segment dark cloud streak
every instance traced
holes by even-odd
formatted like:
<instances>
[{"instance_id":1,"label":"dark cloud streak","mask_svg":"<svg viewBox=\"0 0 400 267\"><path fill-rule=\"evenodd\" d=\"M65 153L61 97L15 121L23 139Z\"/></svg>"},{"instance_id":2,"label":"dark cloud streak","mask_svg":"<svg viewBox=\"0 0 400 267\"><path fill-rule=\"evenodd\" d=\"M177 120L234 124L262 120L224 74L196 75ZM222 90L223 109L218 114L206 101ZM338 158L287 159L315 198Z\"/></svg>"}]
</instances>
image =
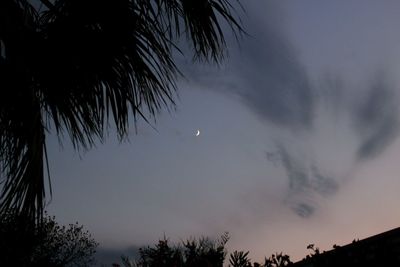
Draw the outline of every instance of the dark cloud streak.
<instances>
[{"instance_id":1,"label":"dark cloud streak","mask_svg":"<svg viewBox=\"0 0 400 267\"><path fill-rule=\"evenodd\" d=\"M364 101L360 105L354 114L355 126L362 140L357 153L357 159L363 161L361 160L371 159L377 156L381 153L395 140L399 133L398 102L394 91L387 81L380 76L376 76L378 77L373 81Z\"/></svg>"},{"instance_id":2,"label":"dark cloud streak","mask_svg":"<svg viewBox=\"0 0 400 267\"><path fill-rule=\"evenodd\" d=\"M276 133L293 137L294 142L304 142L308 137L318 133L318 127L324 127L328 124L339 124L338 132L344 130L346 135L348 128L339 120L352 121L359 144L354 143L357 149L349 148L349 165L377 157L395 140L399 133L398 107L398 99L384 72L381 72L368 82L365 89L353 88L357 82L339 73L316 73L320 83L313 83L305 66L285 30L284 20L278 5L250 1L244 5L249 13L254 14L251 18L246 18L245 25L250 37L245 37L240 43L240 50L232 50L228 64L222 73L208 67L203 69L190 65L187 70L194 79L205 87L228 94L237 96L242 103ZM313 145L301 147L297 153L305 157L294 157L293 145L279 136L273 136L281 144L277 146L278 152L266 152L266 158L275 165L281 165L285 171L288 182L288 202L295 213L305 218L315 215L319 200L318 196L327 197L333 196L338 191L342 177L329 176L326 167L318 165L318 159L313 158L318 147ZM334 151L326 151L325 153L337 153ZM310 156L310 161L304 158ZM271 138L268 132L267 138Z\"/></svg>"},{"instance_id":3,"label":"dark cloud streak","mask_svg":"<svg viewBox=\"0 0 400 267\"><path fill-rule=\"evenodd\" d=\"M334 179L322 174L316 166L308 164L302 160L296 159L290 155L285 147L281 145L277 145L278 149L279 158L284 169L285 169L289 183L288 202L295 213L301 217L308 218L314 214L317 207L316 196L319 195L325 197L333 195L338 189L338 184Z\"/></svg>"},{"instance_id":4,"label":"dark cloud streak","mask_svg":"<svg viewBox=\"0 0 400 267\"><path fill-rule=\"evenodd\" d=\"M248 107L262 118L277 125L292 128L307 128L312 125L312 121L314 106L314 98L305 69L301 65L293 47L280 29L280 25L271 25L260 22L254 22L250 27L252 30L251 34L257 37L245 39L240 54L235 58L236 74L243 82L237 93Z\"/></svg>"}]
</instances>

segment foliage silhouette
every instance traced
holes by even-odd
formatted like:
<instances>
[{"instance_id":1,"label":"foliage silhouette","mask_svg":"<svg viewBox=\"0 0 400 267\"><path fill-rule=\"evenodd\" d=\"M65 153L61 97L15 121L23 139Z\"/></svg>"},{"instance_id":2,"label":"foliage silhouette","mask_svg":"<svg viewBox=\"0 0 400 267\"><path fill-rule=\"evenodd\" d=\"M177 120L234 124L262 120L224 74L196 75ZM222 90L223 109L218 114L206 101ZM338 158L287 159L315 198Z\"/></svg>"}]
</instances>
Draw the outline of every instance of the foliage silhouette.
<instances>
[{"instance_id":1,"label":"foliage silhouette","mask_svg":"<svg viewBox=\"0 0 400 267\"><path fill-rule=\"evenodd\" d=\"M228 234L226 232L220 239L213 241L207 238L194 239L188 240L177 246L170 246L167 239L161 240L159 242L155 247L149 247L140 249L139 252L140 258L137 260L131 260L126 257L122 257L125 267L222 267L226 256L225 246L229 238Z\"/></svg>"},{"instance_id":2,"label":"foliage silhouette","mask_svg":"<svg viewBox=\"0 0 400 267\"><path fill-rule=\"evenodd\" d=\"M361 240L355 240L351 243L343 246L333 245L333 249L328 251L322 251L312 243L306 247L312 252L301 260L293 263L288 255L282 253L276 253L265 259L264 263L262 264L256 262L252 263L248 256L250 252L236 251L230 254L228 267L288 267L293 266L304 267L311 266L315 267L360 266L400 266L399 250L400 228L396 228ZM202 245L204 241L190 241L184 242L179 246L171 247L166 239L160 241L158 245L153 248L149 247L141 250L141 257L139 261L130 261L124 257L125 267L154 267L152 266L173 267L222 266L226 257L225 246L229 236L224 235L219 244L208 240L203 244L212 244L207 246ZM209 257L210 252L215 253L219 257ZM191 258L196 260L187 260Z\"/></svg>"},{"instance_id":3,"label":"foliage silhouette","mask_svg":"<svg viewBox=\"0 0 400 267\"><path fill-rule=\"evenodd\" d=\"M98 140L103 141L112 122L121 141L126 138L131 118L155 116L161 109L173 107L176 87L175 80L181 74L174 61L174 54L181 51L178 45L183 35L191 45L194 59L219 62L224 58L226 48L223 24L227 24L236 35L243 32L234 5L240 7L238 0L233 1L225 0L118 0L113 1L99 0L40 0L42 6L36 7L28 0L2 0L0 4L0 98L0 169L4 176L0 198L0 211L4 213L14 209L33 218L40 218L43 214L45 203L45 174L49 175L45 136L54 129L60 140L67 134L76 149L89 149Z\"/></svg>"},{"instance_id":4,"label":"foliage silhouette","mask_svg":"<svg viewBox=\"0 0 400 267\"><path fill-rule=\"evenodd\" d=\"M249 258L248 257L249 251L245 252L241 251L234 251L234 252L230 254L230 257L229 262L232 267L251 267L251 263Z\"/></svg>"},{"instance_id":5,"label":"foliage silhouette","mask_svg":"<svg viewBox=\"0 0 400 267\"><path fill-rule=\"evenodd\" d=\"M268 259L266 257L264 265L263 267L283 267L290 266L292 263L289 256L281 252L281 253L272 254Z\"/></svg>"},{"instance_id":6,"label":"foliage silhouette","mask_svg":"<svg viewBox=\"0 0 400 267\"><path fill-rule=\"evenodd\" d=\"M74 266L90 266L94 261L94 255L97 244L88 232L84 231L83 227L77 224L71 224L67 227L61 226L56 222L54 217L44 216L41 224L35 224L28 218L18 215L17 214L3 214L0 218L0 265L3 266L55 267Z\"/></svg>"},{"instance_id":7,"label":"foliage silhouette","mask_svg":"<svg viewBox=\"0 0 400 267\"><path fill-rule=\"evenodd\" d=\"M130 259L122 255L122 261L125 267L220 267L224 266L224 262L227 255L225 247L229 239L229 235L226 233L217 240L213 241L207 238L193 239L183 242L177 246L171 246L166 238L160 241L153 247L147 247L139 249L139 259L135 260ZM254 261L253 265L248 257L249 252L239 251L235 251L229 255L229 267L284 267L291 266L292 263L289 256L282 253L277 253L268 258L265 258L265 263L261 264Z\"/></svg>"}]
</instances>

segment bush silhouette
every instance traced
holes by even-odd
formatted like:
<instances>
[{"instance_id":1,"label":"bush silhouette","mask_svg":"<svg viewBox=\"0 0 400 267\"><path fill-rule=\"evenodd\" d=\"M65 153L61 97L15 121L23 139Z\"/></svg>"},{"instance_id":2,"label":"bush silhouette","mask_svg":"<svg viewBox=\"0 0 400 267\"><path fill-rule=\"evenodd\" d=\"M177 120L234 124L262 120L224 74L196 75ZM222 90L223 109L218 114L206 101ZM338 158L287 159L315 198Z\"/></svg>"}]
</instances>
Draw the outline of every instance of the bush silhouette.
<instances>
[{"instance_id":1,"label":"bush silhouette","mask_svg":"<svg viewBox=\"0 0 400 267\"><path fill-rule=\"evenodd\" d=\"M126 267L222 267L226 256L225 246L229 238L228 234L226 233L217 240L211 240L207 238L191 239L178 245L170 245L167 239L160 240L154 247L141 248L139 251L139 260L130 260L126 257L122 257L123 262Z\"/></svg>"},{"instance_id":2,"label":"bush silhouette","mask_svg":"<svg viewBox=\"0 0 400 267\"><path fill-rule=\"evenodd\" d=\"M94 261L94 255L97 244L88 232L83 229L83 227L77 224L71 224L67 226L61 226L56 222L54 217L45 216L40 224L34 224L30 219L20 215L12 214L3 214L0 218L0 266L39 267L90 266Z\"/></svg>"}]
</instances>

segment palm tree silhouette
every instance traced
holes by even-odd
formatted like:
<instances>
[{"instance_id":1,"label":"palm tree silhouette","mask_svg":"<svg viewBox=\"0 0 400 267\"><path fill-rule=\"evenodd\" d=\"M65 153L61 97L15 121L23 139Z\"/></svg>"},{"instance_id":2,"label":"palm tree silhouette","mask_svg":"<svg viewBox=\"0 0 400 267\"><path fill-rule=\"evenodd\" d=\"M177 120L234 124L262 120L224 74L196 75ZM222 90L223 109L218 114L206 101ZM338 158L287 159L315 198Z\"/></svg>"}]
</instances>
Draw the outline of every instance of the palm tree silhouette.
<instances>
[{"instance_id":1,"label":"palm tree silhouette","mask_svg":"<svg viewBox=\"0 0 400 267\"><path fill-rule=\"evenodd\" d=\"M110 121L115 123L119 139L127 136L130 118L142 117L147 120L144 114L154 115L162 109L173 106L176 87L175 80L181 74L174 62L173 54L181 51L177 45L181 36L186 36L193 49L194 59L218 62L223 59L226 46L221 22L226 23L235 34L243 32L235 7L227 0L116 0L111 2L104 0L41 0L39 6L36 1L22 0L1 0L0 6L0 165L3 176L0 200L0 212L6 212L12 209L37 219L42 216L45 203L46 176L49 175L45 140L46 134L54 130L60 138L67 134L76 148L88 149L98 140L103 141Z\"/></svg>"}]
</instances>

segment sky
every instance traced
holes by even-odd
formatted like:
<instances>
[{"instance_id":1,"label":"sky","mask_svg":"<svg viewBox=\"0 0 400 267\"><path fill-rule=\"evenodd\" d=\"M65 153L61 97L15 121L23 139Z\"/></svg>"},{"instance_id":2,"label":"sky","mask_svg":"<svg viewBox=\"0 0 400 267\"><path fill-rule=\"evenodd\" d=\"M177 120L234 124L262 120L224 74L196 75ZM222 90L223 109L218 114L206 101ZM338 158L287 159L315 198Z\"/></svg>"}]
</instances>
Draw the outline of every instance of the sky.
<instances>
[{"instance_id":1,"label":"sky","mask_svg":"<svg viewBox=\"0 0 400 267\"><path fill-rule=\"evenodd\" d=\"M78 222L86 227L100 244L99 257L117 257L122 253L128 254L137 247L153 244L165 236L175 243L191 237L208 236L214 239L227 231L230 235L228 250L249 250L251 259L259 261L275 252L285 252L297 261L307 254L307 245L313 243L322 250L330 250L334 244L343 245L399 226L400 178L399 98L400 88L400 2L394 0L376 1L370 0L304 1L274 0L266 1L242 0L245 11L240 17L248 34L237 42L228 34L229 56L220 67L193 62L190 55L176 59L185 77L178 81L178 93L176 110L161 112L152 123L152 127L141 121L130 131L129 142L119 143L111 128L108 140L88 151L75 152L66 140L61 148L54 135L48 139L53 196L47 210L62 223Z\"/></svg>"}]
</instances>

